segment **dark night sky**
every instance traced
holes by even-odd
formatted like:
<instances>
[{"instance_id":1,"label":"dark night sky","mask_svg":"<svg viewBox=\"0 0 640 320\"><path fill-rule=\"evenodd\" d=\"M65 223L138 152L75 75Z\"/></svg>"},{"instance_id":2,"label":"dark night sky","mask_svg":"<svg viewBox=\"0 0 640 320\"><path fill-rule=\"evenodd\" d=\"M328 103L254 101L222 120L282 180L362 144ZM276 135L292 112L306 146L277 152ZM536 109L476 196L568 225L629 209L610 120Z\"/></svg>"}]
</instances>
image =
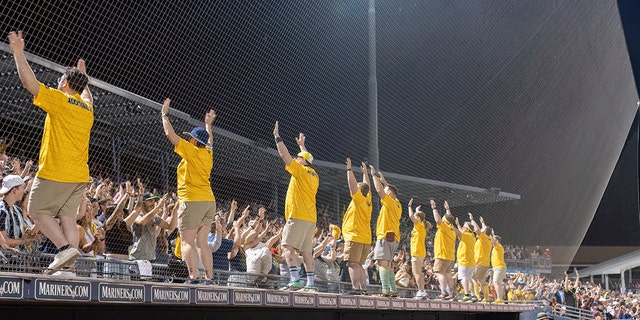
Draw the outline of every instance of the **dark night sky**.
<instances>
[{"instance_id":1,"label":"dark night sky","mask_svg":"<svg viewBox=\"0 0 640 320\"><path fill-rule=\"evenodd\" d=\"M624 31L616 1L499 1L399 0L377 2L376 13L380 170L484 188L496 187L523 196L517 205L496 205L481 209L489 222L511 243L579 246L588 228L584 244L639 245L637 131L636 114L638 95L630 63L638 75L640 21L638 4L631 0L620 1ZM2 30L21 28L27 32L27 51L68 66L80 55L88 60L90 75L155 101L171 96L174 107L198 119L212 104L220 116L215 125L253 140L271 139L274 120L280 120L282 136L291 138L300 130L308 136L308 145L317 159L343 164L346 155L358 160L367 158L368 60L367 0L342 1L270 1L104 2L16 2L2 9ZM405 203L411 196L425 202L429 195L405 195L399 199ZM623 225L613 229L610 221L621 221Z\"/></svg>"}]
</instances>

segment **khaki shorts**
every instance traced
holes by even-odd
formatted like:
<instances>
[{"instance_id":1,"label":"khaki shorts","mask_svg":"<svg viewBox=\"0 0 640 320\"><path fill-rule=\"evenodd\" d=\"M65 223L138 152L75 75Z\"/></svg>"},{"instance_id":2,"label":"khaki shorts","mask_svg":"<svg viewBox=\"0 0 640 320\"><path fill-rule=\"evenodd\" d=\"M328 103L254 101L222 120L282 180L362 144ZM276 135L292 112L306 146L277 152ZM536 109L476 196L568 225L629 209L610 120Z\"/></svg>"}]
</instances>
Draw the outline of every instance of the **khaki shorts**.
<instances>
[{"instance_id":1,"label":"khaki shorts","mask_svg":"<svg viewBox=\"0 0 640 320\"><path fill-rule=\"evenodd\" d=\"M453 266L454 262L453 260L447 260L436 258L434 263L433 272L435 273L450 274Z\"/></svg>"},{"instance_id":2,"label":"khaki shorts","mask_svg":"<svg viewBox=\"0 0 640 320\"><path fill-rule=\"evenodd\" d=\"M493 278L492 282L496 284L503 284L505 276L506 276L506 268L494 268L493 271Z\"/></svg>"},{"instance_id":3,"label":"khaki shorts","mask_svg":"<svg viewBox=\"0 0 640 320\"><path fill-rule=\"evenodd\" d=\"M191 229L195 229L202 227L210 228L212 222L215 216L216 210L216 202L212 201L198 201L194 202L180 202L177 214L178 214L178 230Z\"/></svg>"},{"instance_id":4,"label":"khaki shorts","mask_svg":"<svg viewBox=\"0 0 640 320\"><path fill-rule=\"evenodd\" d=\"M374 250L373 260L383 260L392 261L395 253L399 245L400 244L396 241L389 242L384 239L377 239L376 244Z\"/></svg>"},{"instance_id":5,"label":"khaki shorts","mask_svg":"<svg viewBox=\"0 0 640 320\"><path fill-rule=\"evenodd\" d=\"M366 261L371 246L370 244L366 244L348 241L345 244L344 249L343 260L350 262L359 263L357 264L363 265Z\"/></svg>"},{"instance_id":6,"label":"khaki shorts","mask_svg":"<svg viewBox=\"0 0 640 320\"><path fill-rule=\"evenodd\" d=\"M474 270L473 275L473 280L479 281L479 282L483 284L486 282L486 278L489 268L489 266L485 266L477 265Z\"/></svg>"},{"instance_id":7,"label":"khaki shorts","mask_svg":"<svg viewBox=\"0 0 640 320\"><path fill-rule=\"evenodd\" d=\"M298 250L302 253L309 253L313 252L313 237L316 225L315 222L293 219L290 218L285 224L282 233L282 245L288 245Z\"/></svg>"},{"instance_id":8,"label":"khaki shorts","mask_svg":"<svg viewBox=\"0 0 640 320\"><path fill-rule=\"evenodd\" d=\"M75 183L57 182L36 177L33 182L28 203L28 211L31 213L46 214L54 217L67 216L75 219L77 214L78 209L81 203L85 188L88 183Z\"/></svg>"},{"instance_id":9,"label":"khaki shorts","mask_svg":"<svg viewBox=\"0 0 640 320\"><path fill-rule=\"evenodd\" d=\"M411 262L418 262L423 263L425 258L425 257L412 256L411 258Z\"/></svg>"}]
</instances>

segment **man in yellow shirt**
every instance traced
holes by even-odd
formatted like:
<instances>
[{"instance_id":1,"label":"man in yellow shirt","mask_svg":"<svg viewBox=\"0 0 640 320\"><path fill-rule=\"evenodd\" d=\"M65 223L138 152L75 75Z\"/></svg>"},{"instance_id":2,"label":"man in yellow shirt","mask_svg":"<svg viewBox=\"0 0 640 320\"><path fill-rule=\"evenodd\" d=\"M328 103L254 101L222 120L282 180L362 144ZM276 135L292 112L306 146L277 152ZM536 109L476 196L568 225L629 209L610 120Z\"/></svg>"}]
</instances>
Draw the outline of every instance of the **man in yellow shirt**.
<instances>
[{"instance_id":1,"label":"man in yellow shirt","mask_svg":"<svg viewBox=\"0 0 640 320\"><path fill-rule=\"evenodd\" d=\"M21 31L13 31L8 34L9 45L13 53L19 77L23 85L34 97L33 103L47 113L45 120L39 158L39 168L33 183L28 203L28 210L36 225L42 232L59 250L45 272L51 274L64 267L73 265L79 253L77 249L79 241L78 230L76 224L76 216L86 185L90 180L88 164L88 154L90 134L94 119L93 100L88 87L89 78L86 73L85 60L79 59L76 67L67 68L58 82L57 88L50 88L39 82L27 61L24 52L25 43Z\"/></svg>"},{"instance_id":2,"label":"man in yellow shirt","mask_svg":"<svg viewBox=\"0 0 640 320\"><path fill-rule=\"evenodd\" d=\"M492 240L493 248L491 252L491 263L493 270L493 277L492 282L494 286L496 293L496 299L493 303L501 304L505 302L503 301L504 295L504 280L506 273L506 264L504 258L504 249L501 243L501 237L497 235L493 235L491 239Z\"/></svg>"},{"instance_id":3,"label":"man in yellow shirt","mask_svg":"<svg viewBox=\"0 0 640 320\"><path fill-rule=\"evenodd\" d=\"M351 159L346 159L348 185L352 199L344 215L342 223L342 232L345 242L343 260L347 261L353 291L349 293L362 295L366 294L367 285L366 282L368 276L367 272L363 267L371 247L372 237L370 223L372 211L372 196L370 190L370 184L366 164L362 161L361 168L363 177L362 182L358 183L352 170Z\"/></svg>"},{"instance_id":4,"label":"man in yellow shirt","mask_svg":"<svg viewBox=\"0 0 640 320\"><path fill-rule=\"evenodd\" d=\"M492 229L486 225L484 220L481 216L479 219L481 224L481 228L474 219L472 214L469 212L469 217L476 233L476 241L474 245L475 267L473 272L474 288L474 292L476 299L480 297L480 292L482 292L483 296L482 302L488 302L488 298L489 292L487 284L487 274L490 267L491 259L491 251L492 247L491 240Z\"/></svg>"},{"instance_id":5,"label":"man in yellow shirt","mask_svg":"<svg viewBox=\"0 0 640 320\"><path fill-rule=\"evenodd\" d=\"M170 99L165 99L161 112L163 127L165 134L174 147L174 150L182 159L177 168L177 192L179 204L178 213L178 229L180 234L182 257L189 271L189 278L185 283L197 283L199 275L198 264L198 257L204 268L205 272L203 284L212 284L213 270L213 261L212 254L207 241L211 224L216 213L216 204L214 195L211 188L210 176L213 165L213 156L212 145L213 141L212 124L216 117L215 111L211 109L205 115L204 120L205 128L197 127L188 133L189 137L188 141L179 137L175 132L167 114L170 106Z\"/></svg>"},{"instance_id":6,"label":"man in yellow shirt","mask_svg":"<svg viewBox=\"0 0 640 320\"><path fill-rule=\"evenodd\" d=\"M290 270L290 282L280 290L300 290L304 292L316 292L314 281L313 237L317 219L316 202L316 196L319 185L319 178L315 170L312 166L313 156L306 150L304 133L300 133L296 140L300 150L294 161L279 134L279 126L277 120L273 132L279 155L285 164L285 168L291 176L285 199L285 215L286 222L282 232L282 246L285 259ZM307 277L304 288L300 280L296 250L302 255Z\"/></svg>"},{"instance_id":7,"label":"man in yellow shirt","mask_svg":"<svg viewBox=\"0 0 640 320\"><path fill-rule=\"evenodd\" d=\"M453 226L455 219L451 213L449 205L447 201L444 202L446 213L443 218L438 212L436 202L433 200L430 201L437 230L434 239L434 256L435 260L433 270L438 280L441 292L440 299L447 300L453 299L456 293L455 284L452 274L452 269L455 259L455 248L456 238L461 236L460 231Z\"/></svg>"},{"instance_id":8,"label":"man in yellow shirt","mask_svg":"<svg viewBox=\"0 0 640 320\"><path fill-rule=\"evenodd\" d=\"M402 207L397 197L398 193L397 187L388 183L382 174L377 175L374 167L370 166L375 188L380 198L381 206L380 213L377 220L376 227L376 241L373 259L376 261L382 288L381 296L397 297L398 293L395 282L395 275L392 263L394 255L399 245L400 231L400 220L402 213Z\"/></svg>"},{"instance_id":9,"label":"man in yellow shirt","mask_svg":"<svg viewBox=\"0 0 640 320\"><path fill-rule=\"evenodd\" d=\"M473 232L471 223L466 221L461 228L458 218L454 220L460 233L459 242L456 255L457 259L458 273L458 278L462 285L464 292L463 302L470 302L474 300L471 294L473 291L473 282L472 275L475 267L474 246L476 240Z\"/></svg>"}]
</instances>

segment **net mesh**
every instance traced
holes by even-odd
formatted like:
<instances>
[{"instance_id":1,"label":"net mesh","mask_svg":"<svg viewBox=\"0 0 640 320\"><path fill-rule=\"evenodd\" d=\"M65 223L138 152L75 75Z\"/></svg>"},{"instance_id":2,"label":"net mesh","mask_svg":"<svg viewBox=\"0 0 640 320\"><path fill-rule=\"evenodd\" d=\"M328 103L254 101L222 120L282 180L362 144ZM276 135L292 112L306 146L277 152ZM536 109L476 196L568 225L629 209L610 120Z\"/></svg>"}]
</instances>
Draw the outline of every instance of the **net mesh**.
<instances>
[{"instance_id":1,"label":"net mesh","mask_svg":"<svg viewBox=\"0 0 640 320\"><path fill-rule=\"evenodd\" d=\"M280 133L291 154L298 150L294 139L300 131L306 134L308 149L313 153L321 183L317 197L319 227L338 224L350 199L344 168L346 156L358 164L369 159L371 82L377 80L379 168L390 183L398 185L403 206L411 199L427 208L429 200L449 201L462 221L469 211L484 218L508 244L556 246L559 260L570 261L587 230L622 149L636 110L637 97L615 3L463 1L379 1L375 7L376 79L370 72L370 1L212 1L148 2L144 1L66 2L13 1L3 6L0 30L24 30L27 54L38 80L52 87L65 66L75 65L78 58L85 58L96 106L89 153L90 172L96 183L110 178L115 193L120 182L141 180L147 190L160 194L175 192L177 157L163 132L159 105L166 96L172 99L171 121L178 133L201 125L205 112L213 107L218 115L214 127L214 165L211 182L220 209L227 210L232 199L252 206L252 215L260 204L267 206L270 218L281 217L288 178L275 149L272 132L275 121L280 121ZM2 105L0 135L4 139L8 156L37 162L45 113L32 105L32 98L20 83L8 44L2 43L0 98ZM407 235L412 228L405 216L401 229ZM377 207L371 222L375 226Z\"/></svg>"}]
</instances>

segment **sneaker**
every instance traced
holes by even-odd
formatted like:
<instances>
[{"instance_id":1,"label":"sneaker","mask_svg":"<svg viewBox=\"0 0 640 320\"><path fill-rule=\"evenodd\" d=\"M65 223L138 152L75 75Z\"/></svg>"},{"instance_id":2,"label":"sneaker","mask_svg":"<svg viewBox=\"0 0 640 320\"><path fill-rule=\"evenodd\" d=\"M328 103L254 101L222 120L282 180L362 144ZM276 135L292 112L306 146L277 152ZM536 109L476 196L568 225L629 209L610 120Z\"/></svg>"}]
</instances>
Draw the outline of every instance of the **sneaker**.
<instances>
[{"instance_id":1,"label":"sneaker","mask_svg":"<svg viewBox=\"0 0 640 320\"><path fill-rule=\"evenodd\" d=\"M373 294L372 296L381 297L390 297L391 295L391 293L387 291L381 291L383 292Z\"/></svg>"},{"instance_id":2,"label":"sneaker","mask_svg":"<svg viewBox=\"0 0 640 320\"><path fill-rule=\"evenodd\" d=\"M441 300L446 300L446 297L449 296L445 293L442 293L437 297Z\"/></svg>"},{"instance_id":3,"label":"sneaker","mask_svg":"<svg viewBox=\"0 0 640 320\"><path fill-rule=\"evenodd\" d=\"M309 285L297 290L297 292L308 293L313 293L317 292L316 287L315 285Z\"/></svg>"},{"instance_id":4,"label":"sneaker","mask_svg":"<svg viewBox=\"0 0 640 320\"><path fill-rule=\"evenodd\" d=\"M214 284L213 280L206 280L206 279L202 281L201 284L206 285L212 285Z\"/></svg>"},{"instance_id":5,"label":"sneaker","mask_svg":"<svg viewBox=\"0 0 640 320\"><path fill-rule=\"evenodd\" d=\"M389 292L388 297L390 297L394 298L398 297L398 292Z\"/></svg>"},{"instance_id":6,"label":"sneaker","mask_svg":"<svg viewBox=\"0 0 640 320\"><path fill-rule=\"evenodd\" d=\"M184 281L184 284L199 284L199 281L196 279L188 279Z\"/></svg>"},{"instance_id":7,"label":"sneaker","mask_svg":"<svg viewBox=\"0 0 640 320\"><path fill-rule=\"evenodd\" d=\"M455 297L450 294L448 294L441 300L453 300L454 298Z\"/></svg>"},{"instance_id":8,"label":"sneaker","mask_svg":"<svg viewBox=\"0 0 640 320\"><path fill-rule=\"evenodd\" d=\"M479 300L477 296L473 295L472 297L471 295L471 302L478 302Z\"/></svg>"},{"instance_id":9,"label":"sneaker","mask_svg":"<svg viewBox=\"0 0 640 320\"><path fill-rule=\"evenodd\" d=\"M471 302L472 298L471 295L467 294L465 294L463 298L460 300L463 302Z\"/></svg>"},{"instance_id":10,"label":"sneaker","mask_svg":"<svg viewBox=\"0 0 640 320\"><path fill-rule=\"evenodd\" d=\"M45 271L45 273L50 275L54 273L64 267L68 265L78 257L79 251L72 247L71 247L59 252L54 256L54 260L48 267Z\"/></svg>"},{"instance_id":11,"label":"sneaker","mask_svg":"<svg viewBox=\"0 0 640 320\"><path fill-rule=\"evenodd\" d=\"M496 300L492 302L495 304L504 304L504 301L502 300Z\"/></svg>"},{"instance_id":12,"label":"sneaker","mask_svg":"<svg viewBox=\"0 0 640 320\"><path fill-rule=\"evenodd\" d=\"M295 281L290 281L286 286L279 289L280 290L289 290L294 291L303 288L303 285L301 281L299 280Z\"/></svg>"}]
</instances>

